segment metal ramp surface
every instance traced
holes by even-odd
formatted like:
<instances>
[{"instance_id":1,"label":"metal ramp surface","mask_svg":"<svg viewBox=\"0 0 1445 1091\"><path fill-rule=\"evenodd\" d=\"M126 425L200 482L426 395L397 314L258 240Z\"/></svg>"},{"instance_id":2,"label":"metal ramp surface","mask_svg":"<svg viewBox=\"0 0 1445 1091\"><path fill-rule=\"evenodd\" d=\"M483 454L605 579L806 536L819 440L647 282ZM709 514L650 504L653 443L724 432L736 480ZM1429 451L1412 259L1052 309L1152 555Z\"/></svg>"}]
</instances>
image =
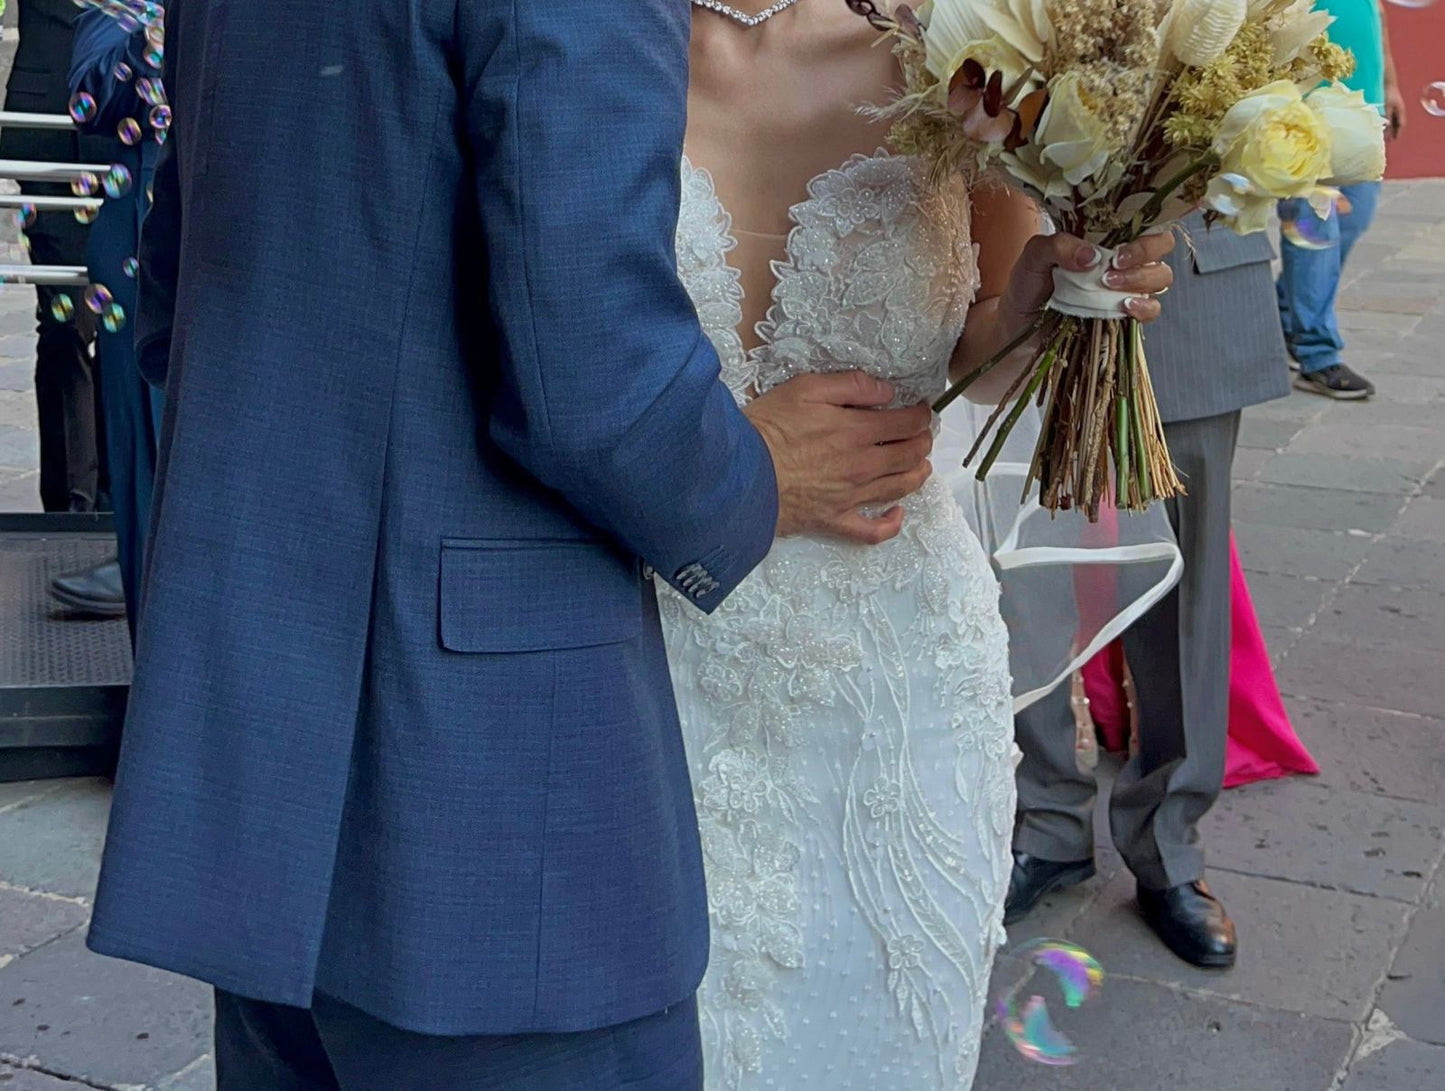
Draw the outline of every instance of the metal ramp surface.
<instances>
[{"instance_id":1,"label":"metal ramp surface","mask_svg":"<svg viewBox=\"0 0 1445 1091\"><path fill-rule=\"evenodd\" d=\"M123 716L132 665L125 619L99 621L76 618L50 599L47 586L56 575L83 569L104 559L115 549L107 518L98 516L0 515L0 782L43 777L85 775L109 771Z\"/></svg>"}]
</instances>

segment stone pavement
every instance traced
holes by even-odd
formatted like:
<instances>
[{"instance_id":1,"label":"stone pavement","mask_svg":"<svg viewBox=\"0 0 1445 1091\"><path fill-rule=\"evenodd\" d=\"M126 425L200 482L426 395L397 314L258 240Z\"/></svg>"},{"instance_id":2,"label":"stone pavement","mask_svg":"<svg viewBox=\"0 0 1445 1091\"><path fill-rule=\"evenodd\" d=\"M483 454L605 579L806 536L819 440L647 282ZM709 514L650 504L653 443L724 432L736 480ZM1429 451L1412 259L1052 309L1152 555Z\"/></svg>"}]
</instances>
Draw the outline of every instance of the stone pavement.
<instances>
[{"instance_id":1,"label":"stone pavement","mask_svg":"<svg viewBox=\"0 0 1445 1091\"><path fill-rule=\"evenodd\" d=\"M1237 534L1258 607L1297 726L1324 769L1324 774L1230 792L1205 823L1214 885L1240 922L1243 961L1232 974L1192 971L1163 951L1135 916L1130 883L1110 847L1100 845L1101 877L1050 902L1012 937L1016 946L1036 935L1069 938L1093 952L1108 972L1103 994L1076 1012L1058 1010L1055 1019L1083 1050L1077 1066L1058 1070L1025 1062L993 1026L987 1037L978 1091L1152 1091L1172 1087L1235 1091L1431 1091L1445 1087L1445 798L1445 265L1445 182L1390 185L1376 228L1359 247L1344 305L1353 362L1378 382L1381 395L1371 403L1345 405L1302 394L1248 413L1237 465ZM97 781L0 785L0 1091L112 1088L198 1091L214 1086L207 1041L208 993L195 983L89 955L82 943L106 817L109 791ZM33 507L35 454L28 360L28 290L0 289L0 508ZM1029 969L1018 953L1004 953L995 976L1000 989L1022 979Z\"/></svg>"}]
</instances>

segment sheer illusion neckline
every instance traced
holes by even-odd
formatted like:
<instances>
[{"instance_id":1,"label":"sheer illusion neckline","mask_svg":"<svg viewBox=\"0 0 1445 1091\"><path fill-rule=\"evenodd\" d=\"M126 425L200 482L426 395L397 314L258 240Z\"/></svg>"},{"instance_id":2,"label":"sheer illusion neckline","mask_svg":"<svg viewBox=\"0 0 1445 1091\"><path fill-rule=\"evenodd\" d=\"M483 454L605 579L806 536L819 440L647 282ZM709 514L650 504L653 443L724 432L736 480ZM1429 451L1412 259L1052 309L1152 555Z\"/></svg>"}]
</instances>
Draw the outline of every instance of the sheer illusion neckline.
<instances>
[{"instance_id":1,"label":"sheer illusion neckline","mask_svg":"<svg viewBox=\"0 0 1445 1091\"><path fill-rule=\"evenodd\" d=\"M900 169L912 170L912 159L880 146L872 153L856 153L841 163L817 173L806 182L804 198L789 207L787 214L791 227L784 233L749 232L736 228L731 212L720 197L712 171L695 164L686 152L682 157L683 173L702 181L716 209L719 221L717 228L724 241L723 263L733 275L733 294L740 308L748 297L742 282L742 270L733 265L729 256L736 247L739 235L783 240L783 257L771 262L772 280L763 317L755 323L752 332L758 343L748 348L743 342L742 326L732 331L739 339L745 361L752 365L770 349L779 317L779 297L787 278L798 271L796 244L803 229L803 213L820 200L819 187L836 173L847 176L866 166L876 164L897 164Z\"/></svg>"}]
</instances>

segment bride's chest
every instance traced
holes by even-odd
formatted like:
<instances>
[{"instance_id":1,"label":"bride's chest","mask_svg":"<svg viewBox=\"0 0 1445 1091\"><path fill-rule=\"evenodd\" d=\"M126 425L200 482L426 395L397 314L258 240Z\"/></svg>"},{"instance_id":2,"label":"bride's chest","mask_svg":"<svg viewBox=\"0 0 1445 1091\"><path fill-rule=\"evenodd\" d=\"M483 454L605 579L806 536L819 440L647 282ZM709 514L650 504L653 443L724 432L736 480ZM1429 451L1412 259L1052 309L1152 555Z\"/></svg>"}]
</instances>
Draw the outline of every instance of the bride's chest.
<instances>
[{"instance_id":1,"label":"bride's chest","mask_svg":"<svg viewBox=\"0 0 1445 1091\"><path fill-rule=\"evenodd\" d=\"M882 153L855 157L811 180L805 198L788 212L789 234L777 241L770 269L752 268L768 251L753 245L739 248L731 214L720 199L711 174L683 161L682 200L677 239L679 271L723 363L724 378L739 396L750 388L763 391L801 373L862 369L900 386L900 400L917 400L938 393L977 283L967 194L961 184L931 186L917 160ZM742 326L745 312L764 316L746 349ZM766 302L744 297L745 284L757 291L772 286Z\"/></svg>"}]
</instances>

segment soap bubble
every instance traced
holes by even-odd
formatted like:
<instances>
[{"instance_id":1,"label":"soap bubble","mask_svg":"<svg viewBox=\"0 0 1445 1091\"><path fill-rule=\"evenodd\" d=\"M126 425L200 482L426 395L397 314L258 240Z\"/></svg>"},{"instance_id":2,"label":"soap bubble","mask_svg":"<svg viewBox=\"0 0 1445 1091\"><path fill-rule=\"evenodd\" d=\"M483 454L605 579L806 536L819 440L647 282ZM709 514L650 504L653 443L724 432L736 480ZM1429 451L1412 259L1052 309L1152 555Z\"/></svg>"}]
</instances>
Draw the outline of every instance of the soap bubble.
<instances>
[{"instance_id":1,"label":"soap bubble","mask_svg":"<svg viewBox=\"0 0 1445 1091\"><path fill-rule=\"evenodd\" d=\"M101 181L94 173L86 172L78 175L71 183L71 191L74 196L81 197L91 197L100 189Z\"/></svg>"},{"instance_id":2,"label":"soap bubble","mask_svg":"<svg viewBox=\"0 0 1445 1091\"><path fill-rule=\"evenodd\" d=\"M142 129L136 118L126 117L117 125L117 134L121 142L128 146L135 146L142 138Z\"/></svg>"},{"instance_id":3,"label":"soap bubble","mask_svg":"<svg viewBox=\"0 0 1445 1091\"><path fill-rule=\"evenodd\" d=\"M113 199L120 198L130 191L133 180L131 172L124 165L116 164L110 168L103 180L103 185L106 195Z\"/></svg>"},{"instance_id":4,"label":"soap bubble","mask_svg":"<svg viewBox=\"0 0 1445 1091\"><path fill-rule=\"evenodd\" d=\"M103 315L108 307L114 303L113 295L107 287L97 283L86 288L83 296L84 302L88 310L97 315Z\"/></svg>"},{"instance_id":5,"label":"soap bubble","mask_svg":"<svg viewBox=\"0 0 1445 1091\"><path fill-rule=\"evenodd\" d=\"M22 230L34 225L37 213L34 204L24 203L15 211L15 225Z\"/></svg>"},{"instance_id":6,"label":"soap bubble","mask_svg":"<svg viewBox=\"0 0 1445 1091\"><path fill-rule=\"evenodd\" d=\"M107 332L116 333L122 329L126 322L126 314L121 304L110 302L101 313L101 322L103 327Z\"/></svg>"},{"instance_id":7,"label":"soap bubble","mask_svg":"<svg viewBox=\"0 0 1445 1091\"><path fill-rule=\"evenodd\" d=\"M1022 998L1024 987L1041 968L1054 977L1067 1008L1076 1009L1098 993L1104 978L1101 965L1080 947L1057 940L1039 939L1021 948L1035 968L1035 973L1015 986L998 1001L997 1008L1004 1032L1017 1051L1028 1060L1051 1066L1069 1066L1077 1061L1078 1047L1053 1025L1046 1000L1037 994Z\"/></svg>"},{"instance_id":8,"label":"soap bubble","mask_svg":"<svg viewBox=\"0 0 1445 1091\"><path fill-rule=\"evenodd\" d=\"M1422 106L1430 115L1438 117L1445 117L1445 80L1429 83L1423 90L1421 100Z\"/></svg>"},{"instance_id":9,"label":"soap bubble","mask_svg":"<svg viewBox=\"0 0 1445 1091\"><path fill-rule=\"evenodd\" d=\"M89 93L82 91L74 95L69 101L69 115L76 123L83 124L88 122L94 118L98 109L95 98Z\"/></svg>"},{"instance_id":10,"label":"soap bubble","mask_svg":"<svg viewBox=\"0 0 1445 1091\"><path fill-rule=\"evenodd\" d=\"M68 294L59 293L52 299L51 312L56 321L63 322L69 321L74 317L75 311L74 302Z\"/></svg>"},{"instance_id":11,"label":"soap bubble","mask_svg":"<svg viewBox=\"0 0 1445 1091\"><path fill-rule=\"evenodd\" d=\"M122 272L127 278L134 279L137 277L139 270L139 260L135 257L126 257L122 263Z\"/></svg>"}]
</instances>

